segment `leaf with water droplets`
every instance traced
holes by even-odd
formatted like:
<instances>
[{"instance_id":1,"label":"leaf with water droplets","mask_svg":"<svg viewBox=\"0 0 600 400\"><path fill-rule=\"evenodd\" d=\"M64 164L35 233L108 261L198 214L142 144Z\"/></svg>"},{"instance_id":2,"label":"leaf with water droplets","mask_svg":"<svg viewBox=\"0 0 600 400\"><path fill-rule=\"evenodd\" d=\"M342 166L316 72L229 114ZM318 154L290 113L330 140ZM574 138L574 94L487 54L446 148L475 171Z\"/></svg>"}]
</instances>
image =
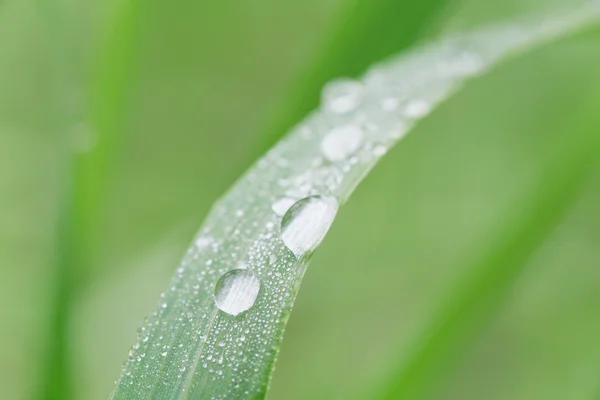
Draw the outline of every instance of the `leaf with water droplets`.
<instances>
[{"instance_id":1,"label":"leaf with water droplets","mask_svg":"<svg viewBox=\"0 0 600 400\"><path fill-rule=\"evenodd\" d=\"M501 25L445 39L374 67L359 81L339 80L325 87L322 108L310 115L253 167L215 206L185 256L169 288L161 297L158 307L142 328L113 395L114 399L158 398L163 399L225 399L262 398L265 394L286 323L310 256L322 241L333 222L339 205L344 203L356 186L385 153L407 133L411 127L451 94L467 79L488 69L507 56L561 36L597 19L600 13L600 5L597 1L562 15Z\"/></svg>"}]
</instances>

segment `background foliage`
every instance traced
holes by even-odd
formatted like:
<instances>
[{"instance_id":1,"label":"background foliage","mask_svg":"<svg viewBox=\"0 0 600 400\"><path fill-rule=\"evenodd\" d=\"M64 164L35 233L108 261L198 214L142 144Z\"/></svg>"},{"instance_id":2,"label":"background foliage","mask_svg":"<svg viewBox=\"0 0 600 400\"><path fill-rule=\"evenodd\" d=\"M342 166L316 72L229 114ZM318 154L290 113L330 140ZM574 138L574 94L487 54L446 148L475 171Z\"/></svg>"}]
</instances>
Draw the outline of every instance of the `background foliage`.
<instances>
[{"instance_id":1,"label":"background foliage","mask_svg":"<svg viewBox=\"0 0 600 400\"><path fill-rule=\"evenodd\" d=\"M66 363L76 398L106 399L143 317L151 309L211 203L284 132L280 125L302 116L293 114L316 100L297 100L300 83L338 72L334 57L324 57L341 22L352 16L352 2L339 0L274 3L266 0L254 2L54 2L5 0L0 6L0 268L1 340L5 345L0 358L0 385L5 399L29 399L44 392L52 356L48 349L56 276L56 246L63 200L66 139L61 119L117 121L121 133L109 151L102 198L94 199L99 214L84 262L74 263L76 277L65 332L69 349ZM472 261L496 244L499 226L522 210L536 184L559 157L576 131L600 128L596 110L600 107L599 33L589 32L499 67L438 110L384 160L343 209L308 271L288 328L270 393L270 399L367 398L388 376L390 369L409 356L440 308L471 273ZM438 354L452 365L452 372L431 383L440 399L593 399L600 387L600 324L595 317L600 301L598 261L600 170L556 230L539 248L513 284L502 287L504 302L479 330L464 333L466 345L460 355ZM454 0L430 4L428 12L409 6L395 16L397 25L411 28L398 33L398 49L412 41L553 5L546 1L509 1L498 3ZM122 72L121 92L114 94L101 84L116 64ZM118 100L118 117L102 111L98 98ZM356 25L356 30L377 43L391 36ZM65 103L82 113L64 118ZM122 51L106 52L122 44Z\"/></svg>"}]
</instances>

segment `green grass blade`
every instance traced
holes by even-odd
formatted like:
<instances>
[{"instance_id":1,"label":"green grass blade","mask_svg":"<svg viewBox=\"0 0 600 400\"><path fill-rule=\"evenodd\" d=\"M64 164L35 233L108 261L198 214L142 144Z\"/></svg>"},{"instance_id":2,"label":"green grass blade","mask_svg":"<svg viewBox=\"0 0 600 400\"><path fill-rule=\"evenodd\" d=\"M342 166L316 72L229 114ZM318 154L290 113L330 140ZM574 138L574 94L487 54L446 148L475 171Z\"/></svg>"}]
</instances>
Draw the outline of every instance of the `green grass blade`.
<instances>
[{"instance_id":1,"label":"green grass blade","mask_svg":"<svg viewBox=\"0 0 600 400\"><path fill-rule=\"evenodd\" d=\"M93 90L91 101L97 114L91 115L85 92L84 73L80 61L74 56L71 27L65 8L54 3L42 1L38 5L53 50L57 84L55 123L52 129L60 133L60 150L62 159L60 196L56 240L56 252L53 262L53 278L49 283L51 290L51 301L43 383L40 398L68 400L73 397L73 374L70 327L73 309L81 289L89 279L91 269L81 267L90 265L104 189L110 171L107 161L113 158L118 146L119 124L128 86L125 82L129 77L133 56L131 43L136 31L137 11L136 2L127 2L116 30L100 65L98 73L98 87ZM93 129L87 119L91 117L94 124ZM80 148L80 143L85 145L93 147Z\"/></svg>"},{"instance_id":2,"label":"green grass blade","mask_svg":"<svg viewBox=\"0 0 600 400\"><path fill-rule=\"evenodd\" d=\"M535 185L528 190L523 199L515 204L501 226L496 227L494 232L490 232L487 252L469 268L469 274L462 279L434 317L430 326L412 347L414 351L394 369L378 398L385 399L419 399L430 398L432 394L437 394L452 369L460 360L486 323L494 316L494 312L510 292L511 287L534 254L552 233L575 203L600 159L600 137L595 130L566 131L558 154L546 163L545 168ZM588 123L580 126L597 127L598 119L588 107L569 119L580 121L587 119Z\"/></svg>"},{"instance_id":3,"label":"green grass blade","mask_svg":"<svg viewBox=\"0 0 600 400\"><path fill-rule=\"evenodd\" d=\"M81 78L78 74L77 63L72 53L72 43L64 7L52 2L40 1L35 4L51 48L52 59L50 63L55 81L54 116L50 130L53 134L58 134L60 139L58 148L61 158L60 200L56 225L56 252L52 261L52 279L49 283L50 291L48 323L45 339L43 378L41 389L37 396L41 399L73 399L73 391L69 328L71 312L77 289L77 266L82 260L82 238L79 234L86 220L78 214L74 178L74 174L77 158L73 145L73 129L82 117L81 90ZM76 101L70 96L77 97Z\"/></svg>"},{"instance_id":4,"label":"green grass blade","mask_svg":"<svg viewBox=\"0 0 600 400\"><path fill-rule=\"evenodd\" d=\"M88 205L88 213L92 213L92 209L95 203L96 193L102 190L108 175L106 171L108 167L108 161L113 160L119 146L119 139L122 135L124 120L129 103L131 92L136 83L135 74L138 59L137 44L140 38L141 26L145 22L144 4L136 0L127 0L121 4L116 16L113 28L104 46L96 63L97 67L93 72L94 84L91 88L89 117L98 133L100 139L81 170L83 175L79 178L83 182L88 181L95 182L95 187L88 189L84 203Z\"/></svg>"},{"instance_id":5,"label":"green grass blade","mask_svg":"<svg viewBox=\"0 0 600 400\"><path fill-rule=\"evenodd\" d=\"M113 399L264 398L285 326L311 254L332 221L338 204L343 204L358 184L387 150L401 139L418 120L424 117L438 104L449 96L467 79L480 74L513 53L521 52L571 32L599 18L600 8L597 2L561 15L501 25L446 39L375 67L367 74L362 82L339 82L330 84L325 90L325 101L322 109L309 116L242 177L214 207L185 256L168 290L162 295L156 311L147 320L141 330L113 394ZM260 291L251 308L234 316L219 310L214 294L225 274L236 269L244 284L231 292L244 298L260 283ZM297 207L288 208L291 203L315 195L324 196L317 217L305 223Z\"/></svg>"}]
</instances>

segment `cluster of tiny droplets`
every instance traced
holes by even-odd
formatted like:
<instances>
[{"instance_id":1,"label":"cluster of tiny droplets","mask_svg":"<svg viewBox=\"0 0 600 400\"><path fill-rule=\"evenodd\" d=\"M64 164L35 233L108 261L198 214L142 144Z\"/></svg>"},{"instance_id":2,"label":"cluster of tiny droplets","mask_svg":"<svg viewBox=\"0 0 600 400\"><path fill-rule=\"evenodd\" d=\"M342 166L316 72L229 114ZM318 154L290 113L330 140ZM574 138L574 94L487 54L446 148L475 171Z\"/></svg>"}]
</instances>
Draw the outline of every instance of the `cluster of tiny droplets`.
<instances>
[{"instance_id":1,"label":"cluster of tiny droplets","mask_svg":"<svg viewBox=\"0 0 600 400\"><path fill-rule=\"evenodd\" d=\"M335 81L325 86L321 108L299 125L249 171L214 208L186 254L169 289L162 294L156 311L148 317L139 333L139 340L131 350L112 398L209 399L233 399L254 398L265 391L286 322L307 264L307 258L290 250L294 244L282 240L282 220L297 218L289 210L310 196L337 200L334 206L322 208L332 222L338 203L343 203L355 186L389 148L404 136L414 123L425 116L467 78L476 75L510 52L561 33L590 16L583 10L571 18L553 19L544 24L537 23L488 29L425 47L371 69L361 81L345 79ZM228 272L237 269L249 272L260 289L256 298L252 297L246 311L232 316L216 306L213 295L220 278ZM329 223L304 233L301 219L289 241L301 237L309 245L308 254L318 245L319 240L311 241L310 235L325 235ZM307 208L298 214L305 218L313 211Z\"/></svg>"}]
</instances>

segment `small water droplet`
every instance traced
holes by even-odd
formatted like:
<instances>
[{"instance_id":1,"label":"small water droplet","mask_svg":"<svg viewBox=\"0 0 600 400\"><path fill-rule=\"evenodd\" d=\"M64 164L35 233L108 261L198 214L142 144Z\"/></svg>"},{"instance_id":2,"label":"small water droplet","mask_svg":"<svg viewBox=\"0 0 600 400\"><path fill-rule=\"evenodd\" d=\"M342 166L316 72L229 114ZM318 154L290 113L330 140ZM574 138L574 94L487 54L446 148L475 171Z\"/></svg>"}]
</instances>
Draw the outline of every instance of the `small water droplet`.
<instances>
[{"instance_id":1,"label":"small water droplet","mask_svg":"<svg viewBox=\"0 0 600 400\"><path fill-rule=\"evenodd\" d=\"M385 111L393 111L397 109L399 105L399 100L394 97L390 97L385 99L382 102L382 109Z\"/></svg>"},{"instance_id":2,"label":"small water droplet","mask_svg":"<svg viewBox=\"0 0 600 400\"><path fill-rule=\"evenodd\" d=\"M235 269L224 274L217 283L215 289L214 300L217 307L225 313L235 316L251 308L254 304L260 289L260 281L251 271L243 269Z\"/></svg>"},{"instance_id":3,"label":"small water droplet","mask_svg":"<svg viewBox=\"0 0 600 400\"><path fill-rule=\"evenodd\" d=\"M295 200L291 198L287 197L283 197L272 204L272 209L275 214L279 216L284 216L287 211L295 202Z\"/></svg>"},{"instance_id":4,"label":"small water droplet","mask_svg":"<svg viewBox=\"0 0 600 400\"><path fill-rule=\"evenodd\" d=\"M401 121L397 121L391 125L388 129L388 133L389 137L393 139L398 140L404 137L408 132L408 128L407 125L403 122Z\"/></svg>"},{"instance_id":5,"label":"small water droplet","mask_svg":"<svg viewBox=\"0 0 600 400\"><path fill-rule=\"evenodd\" d=\"M483 60L475 54L464 52L460 52L451 59L442 61L438 66L439 72L448 76L469 76L478 73L484 66Z\"/></svg>"},{"instance_id":6,"label":"small water droplet","mask_svg":"<svg viewBox=\"0 0 600 400\"><path fill-rule=\"evenodd\" d=\"M413 118L421 118L427 115L430 111L430 105L427 101L423 100L414 100L407 104L405 111L406 116Z\"/></svg>"},{"instance_id":7,"label":"small water droplet","mask_svg":"<svg viewBox=\"0 0 600 400\"><path fill-rule=\"evenodd\" d=\"M325 107L333 113L344 114L355 110L361 102L363 91L363 87L361 83L353 80L345 79L342 79L333 81L326 85L323 91L322 100Z\"/></svg>"},{"instance_id":8,"label":"small water droplet","mask_svg":"<svg viewBox=\"0 0 600 400\"><path fill-rule=\"evenodd\" d=\"M373 150L373 154L377 157L381 157L386 154L387 150L387 148L386 147L382 145L377 145Z\"/></svg>"},{"instance_id":9,"label":"small water droplet","mask_svg":"<svg viewBox=\"0 0 600 400\"><path fill-rule=\"evenodd\" d=\"M340 161L345 159L356 152L361 146L363 138L363 131L359 126L353 125L342 125L334 128L326 135L321 143L321 150L324 156L331 162Z\"/></svg>"},{"instance_id":10,"label":"small water droplet","mask_svg":"<svg viewBox=\"0 0 600 400\"><path fill-rule=\"evenodd\" d=\"M281 229L281 236L284 243L298 258L314 250L321 242L332 224L338 209L338 203L334 198L318 196L311 196L300 200L293 205L287 212L282 220Z\"/></svg>"},{"instance_id":11,"label":"small water droplet","mask_svg":"<svg viewBox=\"0 0 600 400\"><path fill-rule=\"evenodd\" d=\"M207 237L202 236L198 238L195 243L198 249L202 249L206 247L211 244L211 239Z\"/></svg>"}]
</instances>

